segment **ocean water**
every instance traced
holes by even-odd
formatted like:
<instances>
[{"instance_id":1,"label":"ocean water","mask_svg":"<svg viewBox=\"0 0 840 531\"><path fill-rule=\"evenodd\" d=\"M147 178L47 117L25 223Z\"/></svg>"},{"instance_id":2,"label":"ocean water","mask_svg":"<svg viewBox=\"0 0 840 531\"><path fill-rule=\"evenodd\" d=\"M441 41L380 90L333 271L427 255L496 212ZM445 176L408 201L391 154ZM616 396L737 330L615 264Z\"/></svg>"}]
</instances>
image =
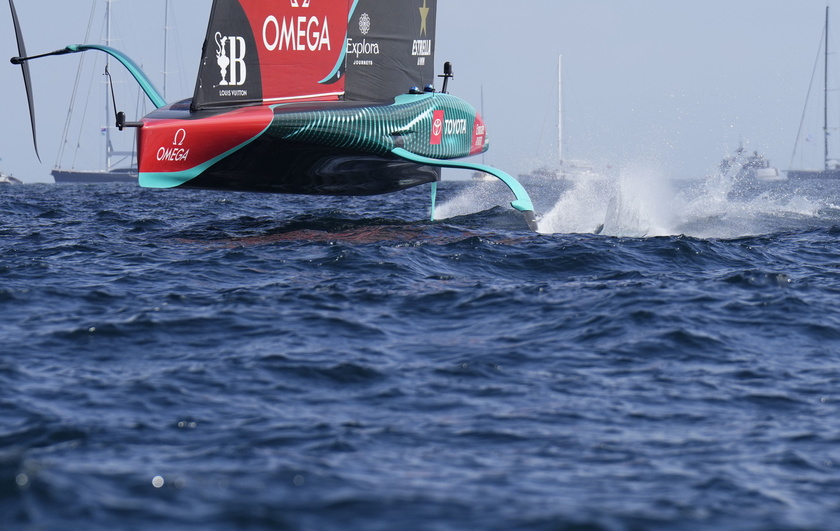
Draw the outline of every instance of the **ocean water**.
<instances>
[{"instance_id":1,"label":"ocean water","mask_svg":"<svg viewBox=\"0 0 840 531\"><path fill-rule=\"evenodd\" d=\"M129 185L69 186L33 184L0 189L0 528L14 530L206 530L210 529L291 530L837 529L840 512L840 183L775 183L744 191L724 179L678 182L652 167L625 168L611 183L529 183L540 214L540 233L530 233L497 184L443 182L436 222L428 222L428 188L369 198L322 198L235 193L142 189Z\"/></svg>"}]
</instances>

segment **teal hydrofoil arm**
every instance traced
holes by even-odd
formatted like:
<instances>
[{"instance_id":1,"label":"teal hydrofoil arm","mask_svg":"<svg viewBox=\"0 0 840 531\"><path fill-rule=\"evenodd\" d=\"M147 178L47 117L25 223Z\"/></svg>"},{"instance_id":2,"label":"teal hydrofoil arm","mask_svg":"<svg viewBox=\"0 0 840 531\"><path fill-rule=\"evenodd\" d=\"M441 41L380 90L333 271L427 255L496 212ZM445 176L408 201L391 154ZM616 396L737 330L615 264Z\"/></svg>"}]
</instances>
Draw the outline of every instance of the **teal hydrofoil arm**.
<instances>
[{"instance_id":1,"label":"teal hydrofoil arm","mask_svg":"<svg viewBox=\"0 0 840 531\"><path fill-rule=\"evenodd\" d=\"M511 204L513 208L522 212L530 229L537 232L537 224L533 204L526 190L516 179L501 170L487 165L447 160L442 160L425 157L410 152L402 148L395 148L390 152L399 157L417 163L439 167L462 169L468 169L483 172L497 177L509 188L516 198Z\"/></svg>"},{"instance_id":2,"label":"teal hydrofoil arm","mask_svg":"<svg viewBox=\"0 0 840 531\"><path fill-rule=\"evenodd\" d=\"M14 64L22 64L33 59L57 55L82 52L90 50L96 50L104 52L110 55L119 61L132 75L155 107L159 108L167 105L165 100L149 78L133 60L119 50L107 46L92 44L75 44L56 51L35 56L25 57L13 57L10 61Z\"/></svg>"},{"instance_id":3,"label":"teal hydrofoil arm","mask_svg":"<svg viewBox=\"0 0 840 531\"><path fill-rule=\"evenodd\" d=\"M110 55L119 61L132 75L155 107L159 108L167 105L165 100L145 73L133 60L123 53L116 49L107 46L91 44L84 44L82 45L71 45L66 48L72 52L81 52L91 50L96 50L104 52Z\"/></svg>"}]
</instances>

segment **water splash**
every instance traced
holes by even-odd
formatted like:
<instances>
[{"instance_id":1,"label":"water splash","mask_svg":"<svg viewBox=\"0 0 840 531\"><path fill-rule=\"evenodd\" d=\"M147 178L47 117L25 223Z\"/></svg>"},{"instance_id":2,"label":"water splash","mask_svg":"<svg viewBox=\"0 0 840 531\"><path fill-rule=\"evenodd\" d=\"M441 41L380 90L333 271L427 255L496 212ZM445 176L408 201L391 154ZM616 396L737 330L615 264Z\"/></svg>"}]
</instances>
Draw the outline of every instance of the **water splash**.
<instances>
[{"instance_id":1,"label":"water splash","mask_svg":"<svg viewBox=\"0 0 840 531\"><path fill-rule=\"evenodd\" d=\"M675 193L664 172L655 167L647 165L636 165L623 169L619 174L614 194L610 201L604 223L603 233L608 235L641 237L668 235L672 233L670 226L674 217Z\"/></svg>"},{"instance_id":2,"label":"water splash","mask_svg":"<svg viewBox=\"0 0 840 531\"><path fill-rule=\"evenodd\" d=\"M571 187L539 221L539 228L541 233L580 233L591 232L614 236L642 237L667 235L672 233L670 227L672 222L675 193L664 172L653 166L640 164L623 168L615 177L581 180L573 182Z\"/></svg>"},{"instance_id":3,"label":"water splash","mask_svg":"<svg viewBox=\"0 0 840 531\"><path fill-rule=\"evenodd\" d=\"M599 179L573 182L571 188L563 193L550 210L538 220L539 232L548 234L555 233L600 233L603 229L610 207L611 198L614 197L614 182Z\"/></svg>"},{"instance_id":4,"label":"water splash","mask_svg":"<svg viewBox=\"0 0 840 531\"><path fill-rule=\"evenodd\" d=\"M441 220L466 215L482 210L486 210L503 203L500 203L501 194L505 193L509 195L509 193L501 182L497 182L495 178L491 181L470 183L453 196L444 201L439 202L435 211L435 220Z\"/></svg>"},{"instance_id":5,"label":"water splash","mask_svg":"<svg viewBox=\"0 0 840 531\"><path fill-rule=\"evenodd\" d=\"M761 183L746 190L739 182L737 177L744 164L736 160L731 165L723 166L706 178L684 180L671 178L666 170L657 163L630 163L610 176L574 180L532 179L522 181L537 206L539 232L545 234L588 233L619 237L648 237L682 235L704 238L733 238L800 229L820 224L837 223L838 192L821 188L819 184L783 181ZM444 219L506 204L509 193L500 183L482 183L470 183L438 207L437 218Z\"/></svg>"}]
</instances>

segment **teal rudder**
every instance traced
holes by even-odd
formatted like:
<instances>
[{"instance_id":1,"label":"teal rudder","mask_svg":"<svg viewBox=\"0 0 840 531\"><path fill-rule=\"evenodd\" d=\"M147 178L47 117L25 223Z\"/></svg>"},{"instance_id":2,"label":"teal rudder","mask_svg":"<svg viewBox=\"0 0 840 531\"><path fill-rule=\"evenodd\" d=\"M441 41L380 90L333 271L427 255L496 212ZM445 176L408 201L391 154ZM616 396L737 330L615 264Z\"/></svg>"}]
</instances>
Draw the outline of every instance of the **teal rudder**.
<instances>
[{"instance_id":1,"label":"teal rudder","mask_svg":"<svg viewBox=\"0 0 840 531\"><path fill-rule=\"evenodd\" d=\"M530 229L536 231L537 225L533 204L525 188L513 177L501 170L490 166L457 161L433 159L412 153L402 148L393 148L392 153L399 157L412 162L433 166L460 169L468 169L483 172L497 177L509 188L516 198L511 204L513 208L522 212Z\"/></svg>"}]
</instances>

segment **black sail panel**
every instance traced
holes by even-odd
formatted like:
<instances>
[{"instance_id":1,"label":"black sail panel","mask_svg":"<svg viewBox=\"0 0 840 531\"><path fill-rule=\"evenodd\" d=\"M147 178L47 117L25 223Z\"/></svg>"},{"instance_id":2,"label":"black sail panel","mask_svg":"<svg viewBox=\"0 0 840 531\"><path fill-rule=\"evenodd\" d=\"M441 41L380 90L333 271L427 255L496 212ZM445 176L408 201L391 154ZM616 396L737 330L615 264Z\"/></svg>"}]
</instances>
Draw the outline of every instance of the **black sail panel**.
<instances>
[{"instance_id":1,"label":"black sail panel","mask_svg":"<svg viewBox=\"0 0 840 531\"><path fill-rule=\"evenodd\" d=\"M249 51L256 49L256 42L245 12L237 0L218 0L213 3L207 34L204 42L196 87L192 105L194 109L211 108L220 106L253 104L262 102L262 91L259 58Z\"/></svg>"},{"instance_id":2,"label":"black sail panel","mask_svg":"<svg viewBox=\"0 0 840 531\"><path fill-rule=\"evenodd\" d=\"M350 101L392 101L395 96L405 93L413 86L421 88L434 82L434 58L437 0L359 0L349 20L346 53L346 99Z\"/></svg>"}]
</instances>

